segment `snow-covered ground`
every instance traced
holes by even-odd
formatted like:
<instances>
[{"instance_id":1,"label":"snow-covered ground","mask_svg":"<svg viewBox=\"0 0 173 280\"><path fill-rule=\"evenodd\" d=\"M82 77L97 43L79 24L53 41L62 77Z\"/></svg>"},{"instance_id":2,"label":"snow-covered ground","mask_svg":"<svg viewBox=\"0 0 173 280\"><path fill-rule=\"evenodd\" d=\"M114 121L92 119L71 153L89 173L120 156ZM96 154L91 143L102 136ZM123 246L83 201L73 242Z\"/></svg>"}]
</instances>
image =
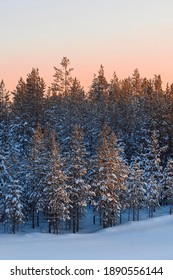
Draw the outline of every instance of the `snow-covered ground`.
<instances>
[{"instance_id":1,"label":"snow-covered ground","mask_svg":"<svg viewBox=\"0 0 173 280\"><path fill-rule=\"evenodd\" d=\"M103 229L96 232L88 233L70 234L72 233L57 235L37 232L33 233L19 233L15 235L9 234L0 234L0 259L24 259L67 259L71 260L76 259L105 259L109 260L114 259L168 259L173 259L173 216L167 215L136 222L128 222L122 225L107 229Z\"/></svg>"}]
</instances>

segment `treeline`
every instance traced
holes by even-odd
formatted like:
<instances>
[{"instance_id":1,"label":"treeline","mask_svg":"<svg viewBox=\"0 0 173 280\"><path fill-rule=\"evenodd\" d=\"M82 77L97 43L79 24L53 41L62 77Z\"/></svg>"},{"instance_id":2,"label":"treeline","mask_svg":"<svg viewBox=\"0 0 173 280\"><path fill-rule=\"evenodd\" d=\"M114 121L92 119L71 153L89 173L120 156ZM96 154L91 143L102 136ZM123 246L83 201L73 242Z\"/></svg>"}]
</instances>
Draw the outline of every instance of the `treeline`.
<instances>
[{"instance_id":1,"label":"treeline","mask_svg":"<svg viewBox=\"0 0 173 280\"><path fill-rule=\"evenodd\" d=\"M170 214L172 213L173 191L173 85L167 85L166 90L162 90L162 83L160 75L155 75L153 79L142 78L136 69L131 77L121 80L114 73L110 83L106 79L102 65L94 77L89 91L85 92L77 78L73 78L69 60L65 57L61 61L60 68L55 67L54 81L46 92L45 81L40 77L38 69L33 69L27 76L26 81L21 77L12 95L14 100L10 102L10 93L6 90L3 79L0 84L0 143L1 147L0 162L0 221L9 232L16 232L17 225L31 220L33 228L40 225L40 216L47 222L49 232L58 233L62 224L74 233L80 229L80 220L85 217L85 210L87 205L92 205L93 211L93 223L99 215L101 226L108 227L116 225L118 221L121 222L121 214L128 209L134 220L140 220L140 209L147 208L151 218L155 209L165 203L170 204Z\"/></svg>"}]
</instances>

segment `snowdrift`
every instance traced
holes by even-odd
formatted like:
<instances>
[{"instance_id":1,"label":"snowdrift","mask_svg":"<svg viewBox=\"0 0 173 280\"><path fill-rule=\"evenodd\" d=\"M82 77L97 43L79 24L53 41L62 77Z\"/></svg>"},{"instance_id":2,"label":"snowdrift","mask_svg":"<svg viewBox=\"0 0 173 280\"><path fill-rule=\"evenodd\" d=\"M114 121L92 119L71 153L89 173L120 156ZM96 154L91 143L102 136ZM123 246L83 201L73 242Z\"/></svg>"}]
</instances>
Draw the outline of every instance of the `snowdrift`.
<instances>
[{"instance_id":1,"label":"snowdrift","mask_svg":"<svg viewBox=\"0 0 173 280\"><path fill-rule=\"evenodd\" d=\"M20 233L15 235L7 234L0 234L0 258L5 260L12 259L12 260L19 259L23 260L28 259L39 260L47 259L51 260L52 259L73 260L78 259L85 260L96 259L100 260L105 259L109 260L116 259L140 259L173 259L173 240L172 236L173 230L173 216L164 216L137 222L129 222L123 225L117 226L112 228L104 229L94 233L80 234L71 234L55 235L43 233Z\"/></svg>"}]
</instances>

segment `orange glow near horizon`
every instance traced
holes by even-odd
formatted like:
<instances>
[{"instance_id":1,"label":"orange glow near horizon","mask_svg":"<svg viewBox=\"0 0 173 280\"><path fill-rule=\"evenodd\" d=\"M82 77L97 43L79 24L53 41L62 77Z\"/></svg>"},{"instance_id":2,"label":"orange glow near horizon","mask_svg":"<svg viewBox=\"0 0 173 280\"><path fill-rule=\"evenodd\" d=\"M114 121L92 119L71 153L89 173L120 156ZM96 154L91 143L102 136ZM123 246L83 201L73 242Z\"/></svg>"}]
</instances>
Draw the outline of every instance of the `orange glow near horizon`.
<instances>
[{"instance_id":1,"label":"orange glow near horizon","mask_svg":"<svg viewBox=\"0 0 173 280\"><path fill-rule=\"evenodd\" d=\"M109 65L109 63L105 63L101 62L96 65L91 65L87 67L83 64L79 64L79 68L77 68L77 64L73 67L73 63L69 66L74 68L72 74L73 77L77 77L81 84L84 88L86 92L88 91L93 79L94 74L98 75L97 74L101 64L104 66L105 76L108 82L111 80L114 71L115 71L119 79L123 79L129 77L127 76L132 76L134 70L135 70L137 67L142 78L147 77L145 78L152 79L156 73L156 75L161 75L162 80L164 89L167 83L173 83L173 75L172 77L173 69L171 63L167 63L167 65L164 65L164 61L159 63L157 61L151 65L147 67L146 63L139 63L139 66L131 63L130 62L128 66L125 62L117 63L113 65ZM29 65L21 65L18 70L17 67L11 66L10 68L15 71L9 72L9 66L3 68L3 72L4 76L0 78L3 79L5 83L7 90L11 91L15 90L17 84L21 76L26 81L27 74L31 72L32 67L39 68L39 72L41 77L43 78L45 82L47 87L49 87L53 81L54 70L54 66L59 67L60 69L60 64L53 63L55 64L53 66L47 65L40 65L42 66L36 65L32 66L28 64Z\"/></svg>"}]
</instances>

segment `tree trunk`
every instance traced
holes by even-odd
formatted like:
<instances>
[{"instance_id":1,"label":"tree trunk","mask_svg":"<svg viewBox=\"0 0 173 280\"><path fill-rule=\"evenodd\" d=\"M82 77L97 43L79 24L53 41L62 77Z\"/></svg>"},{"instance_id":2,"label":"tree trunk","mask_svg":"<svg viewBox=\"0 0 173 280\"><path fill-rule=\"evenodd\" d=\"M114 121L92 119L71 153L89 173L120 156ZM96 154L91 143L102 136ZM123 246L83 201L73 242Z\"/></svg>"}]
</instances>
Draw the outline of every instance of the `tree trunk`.
<instances>
[{"instance_id":1,"label":"tree trunk","mask_svg":"<svg viewBox=\"0 0 173 280\"><path fill-rule=\"evenodd\" d=\"M135 221L135 207L133 205L133 221Z\"/></svg>"},{"instance_id":2,"label":"tree trunk","mask_svg":"<svg viewBox=\"0 0 173 280\"><path fill-rule=\"evenodd\" d=\"M131 208L129 208L128 213L128 221L130 221L130 212Z\"/></svg>"},{"instance_id":3,"label":"tree trunk","mask_svg":"<svg viewBox=\"0 0 173 280\"><path fill-rule=\"evenodd\" d=\"M32 227L34 230L35 226L35 215L34 206L32 209Z\"/></svg>"},{"instance_id":4,"label":"tree trunk","mask_svg":"<svg viewBox=\"0 0 173 280\"><path fill-rule=\"evenodd\" d=\"M12 225L12 231L14 235L16 232L16 225L14 221Z\"/></svg>"},{"instance_id":5,"label":"tree trunk","mask_svg":"<svg viewBox=\"0 0 173 280\"><path fill-rule=\"evenodd\" d=\"M51 222L49 220L49 233L51 233Z\"/></svg>"},{"instance_id":6,"label":"tree trunk","mask_svg":"<svg viewBox=\"0 0 173 280\"><path fill-rule=\"evenodd\" d=\"M122 212L120 210L120 224L122 224Z\"/></svg>"},{"instance_id":7,"label":"tree trunk","mask_svg":"<svg viewBox=\"0 0 173 280\"><path fill-rule=\"evenodd\" d=\"M76 230L78 233L79 229L79 214L77 214L76 225Z\"/></svg>"},{"instance_id":8,"label":"tree trunk","mask_svg":"<svg viewBox=\"0 0 173 280\"><path fill-rule=\"evenodd\" d=\"M137 221L139 221L139 207L137 210Z\"/></svg>"},{"instance_id":9,"label":"tree trunk","mask_svg":"<svg viewBox=\"0 0 173 280\"><path fill-rule=\"evenodd\" d=\"M76 231L76 224L75 217L73 217L73 233L77 232Z\"/></svg>"},{"instance_id":10,"label":"tree trunk","mask_svg":"<svg viewBox=\"0 0 173 280\"><path fill-rule=\"evenodd\" d=\"M39 221L40 223L39 215L39 211L37 211L37 227L41 226L38 224L40 224Z\"/></svg>"},{"instance_id":11,"label":"tree trunk","mask_svg":"<svg viewBox=\"0 0 173 280\"><path fill-rule=\"evenodd\" d=\"M96 218L94 213L93 218L93 223L95 226L96 222Z\"/></svg>"}]
</instances>

